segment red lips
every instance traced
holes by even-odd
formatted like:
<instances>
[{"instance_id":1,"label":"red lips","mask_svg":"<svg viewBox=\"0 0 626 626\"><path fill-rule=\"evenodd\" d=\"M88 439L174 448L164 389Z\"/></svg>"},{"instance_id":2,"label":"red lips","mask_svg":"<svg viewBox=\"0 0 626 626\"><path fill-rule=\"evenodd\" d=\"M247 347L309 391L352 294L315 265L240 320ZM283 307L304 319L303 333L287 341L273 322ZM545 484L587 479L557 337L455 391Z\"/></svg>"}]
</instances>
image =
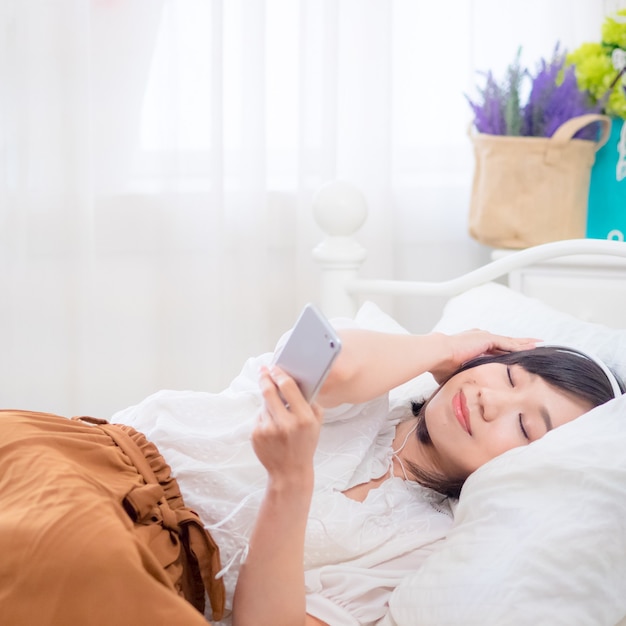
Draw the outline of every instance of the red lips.
<instances>
[{"instance_id":1,"label":"red lips","mask_svg":"<svg viewBox=\"0 0 626 626\"><path fill-rule=\"evenodd\" d=\"M453 398L453 408L455 416L465 431L471 435L471 429L469 416L469 412L466 401L465 396L461 390Z\"/></svg>"}]
</instances>

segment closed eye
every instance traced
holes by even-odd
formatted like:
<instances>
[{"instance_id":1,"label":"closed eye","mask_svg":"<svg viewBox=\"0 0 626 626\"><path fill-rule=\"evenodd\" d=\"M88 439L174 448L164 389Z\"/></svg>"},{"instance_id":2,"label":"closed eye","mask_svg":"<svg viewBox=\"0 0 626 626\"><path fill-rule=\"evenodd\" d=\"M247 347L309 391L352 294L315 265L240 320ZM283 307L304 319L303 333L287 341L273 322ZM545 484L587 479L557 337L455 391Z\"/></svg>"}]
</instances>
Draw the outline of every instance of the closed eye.
<instances>
[{"instance_id":1,"label":"closed eye","mask_svg":"<svg viewBox=\"0 0 626 626\"><path fill-rule=\"evenodd\" d=\"M511 373L511 367L509 366L507 366L507 376L510 383L511 387L515 387L514 381L513 381Z\"/></svg>"},{"instance_id":2,"label":"closed eye","mask_svg":"<svg viewBox=\"0 0 626 626\"><path fill-rule=\"evenodd\" d=\"M524 426L522 413L518 415L519 426L522 434L526 440L530 441L530 438ZM511 373L511 367L507 365L507 376L511 387L516 387Z\"/></svg>"},{"instance_id":3,"label":"closed eye","mask_svg":"<svg viewBox=\"0 0 626 626\"><path fill-rule=\"evenodd\" d=\"M522 414L520 412L519 417L519 422L520 428L524 437L526 440L530 440L530 438L524 426Z\"/></svg>"}]
</instances>

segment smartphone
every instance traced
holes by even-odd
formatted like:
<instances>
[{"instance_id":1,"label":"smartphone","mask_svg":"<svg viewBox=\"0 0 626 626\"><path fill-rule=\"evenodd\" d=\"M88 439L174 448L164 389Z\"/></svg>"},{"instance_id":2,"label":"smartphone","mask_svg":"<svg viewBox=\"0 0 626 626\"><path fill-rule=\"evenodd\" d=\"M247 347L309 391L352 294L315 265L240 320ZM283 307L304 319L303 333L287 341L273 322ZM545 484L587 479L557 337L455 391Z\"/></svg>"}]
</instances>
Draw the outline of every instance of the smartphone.
<instances>
[{"instance_id":1,"label":"smartphone","mask_svg":"<svg viewBox=\"0 0 626 626\"><path fill-rule=\"evenodd\" d=\"M314 400L330 370L331 366L341 349L341 342L332 326L320 311L312 304L307 304L298 318L286 342L275 357L273 362L294 378L306 400L310 403Z\"/></svg>"}]
</instances>

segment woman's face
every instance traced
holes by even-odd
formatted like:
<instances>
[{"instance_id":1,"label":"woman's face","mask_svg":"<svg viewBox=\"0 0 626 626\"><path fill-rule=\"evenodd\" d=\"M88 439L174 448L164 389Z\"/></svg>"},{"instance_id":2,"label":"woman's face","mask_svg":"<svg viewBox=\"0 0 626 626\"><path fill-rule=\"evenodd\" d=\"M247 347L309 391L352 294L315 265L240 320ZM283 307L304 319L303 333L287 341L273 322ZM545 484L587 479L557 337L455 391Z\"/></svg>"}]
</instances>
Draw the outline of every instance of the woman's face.
<instances>
[{"instance_id":1,"label":"woman's face","mask_svg":"<svg viewBox=\"0 0 626 626\"><path fill-rule=\"evenodd\" d=\"M591 404L549 385L541 377L529 373L520 366L497 363L489 363L471 368L452 377L430 400L425 408L425 420L440 468L448 476L465 477L493 458L512 448L524 445L540 438L550 430L573 420L592 408Z\"/></svg>"}]
</instances>

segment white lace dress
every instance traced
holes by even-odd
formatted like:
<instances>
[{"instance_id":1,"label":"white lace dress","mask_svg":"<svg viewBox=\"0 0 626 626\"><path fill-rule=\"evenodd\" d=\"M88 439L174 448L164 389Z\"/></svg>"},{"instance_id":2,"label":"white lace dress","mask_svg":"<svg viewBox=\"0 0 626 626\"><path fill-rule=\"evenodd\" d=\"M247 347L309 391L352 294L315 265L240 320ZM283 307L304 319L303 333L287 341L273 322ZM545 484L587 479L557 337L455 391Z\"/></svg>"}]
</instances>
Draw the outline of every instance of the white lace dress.
<instances>
[{"instance_id":1,"label":"white lace dress","mask_svg":"<svg viewBox=\"0 0 626 626\"><path fill-rule=\"evenodd\" d=\"M444 536L453 522L448 502L436 493L400 478L390 478L369 493L363 503L344 496L342 491L389 472L395 428L406 411L395 409L390 412L386 397L362 405L344 405L326 413L316 457L316 482L307 530L305 563L308 612L333 626L374 624L385 615L389 595L403 577L415 571L438 540ZM247 544L266 482L266 474L252 450L250 436L261 400L257 382L259 364L269 362L271 355L267 354L248 361L239 376L221 393L160 391L141 402L112 416L111 421L129 425L144 433L158 448L172 468L187 504L197 511L220 547L229 609L240 565L247 552ZM231 624L227 616L220 624Z\"/></svg>"}]
</instances>

